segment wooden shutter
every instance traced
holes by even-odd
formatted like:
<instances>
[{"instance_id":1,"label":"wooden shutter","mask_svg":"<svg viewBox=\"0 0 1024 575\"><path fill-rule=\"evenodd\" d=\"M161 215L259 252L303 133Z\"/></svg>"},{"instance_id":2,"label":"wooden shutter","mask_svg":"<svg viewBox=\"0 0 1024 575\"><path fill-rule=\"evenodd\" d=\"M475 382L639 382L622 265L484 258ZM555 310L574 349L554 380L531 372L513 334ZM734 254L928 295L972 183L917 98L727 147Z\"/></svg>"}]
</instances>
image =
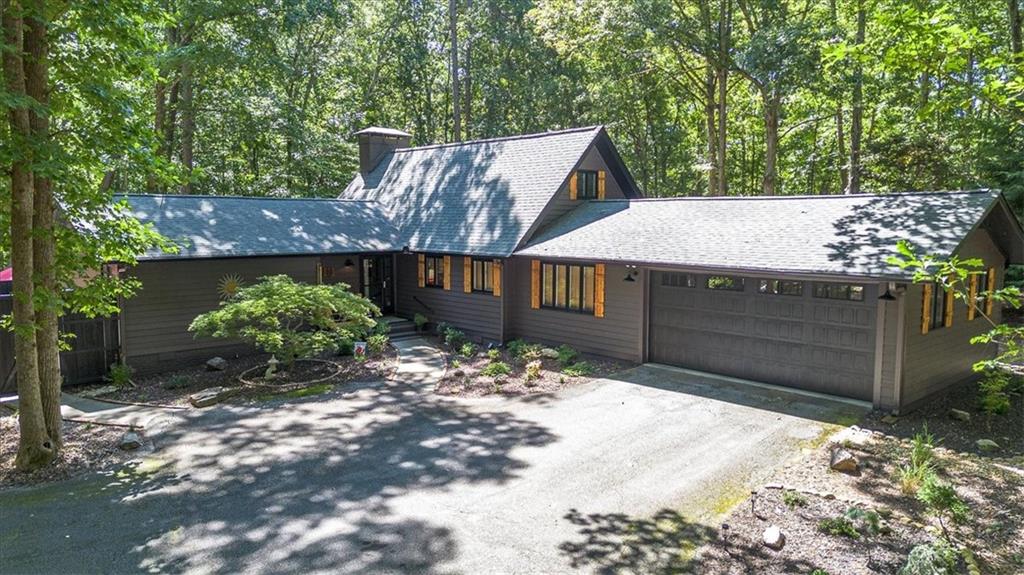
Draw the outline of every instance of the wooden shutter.
<instances>
[{"instance_id":1,"label":"wooden shutter","mask_svg":"<svg viewBox=\"0 0 1024 575\"><path fill-rule=\"evenodd\" d=\"M541 265L540 260L531 260L531 309L540 309L540 275Z\"/></svg>"},{"instance_id":2,"label":"wooden shutter","mask_svg":"<svg viewBox=\"0 0 1024 575\"><path fill-rule=\"evenodd\" d=\"M492 263L492 279L493 295L501 297L502 273L502 260L495 259Z\"/></svg>"},{"instance_id":3,"label":"wooden shutter","mask_svg":"<svg viewBox=\"0 0 1024 575\"><path fill-rule=\"evenodd\" d=\"M576 171L571 176L569 182L569 200L577 200L577 184L578 180Z\"/></svg>"},{"instance_id":4,"label":"wooden shutter","mask_svg":"<svg viewBox=\"0 0 1024 575\"><path fill-rule=\"evenodd\" d=\"M594 313L595 317L604 317L605 313L605 264L595 264L594 293Z\"/></svg>"},{"instance_id":5,"label":"wooden shutter","mask_svg":"<svg viewBox=\"0 0 1024 575\"><path fill-rule=\"evenodd\" d=\"M994 301L990 293L996 289L996 273L994 267L989 267L987 274L987 289L989 293L986 298L985 305L985 315L991 317L993 310L993 303Z\"/></svg>"},{"instance_id":6,"label":"wooden shutter","mask_svg":"<svg viewBox=\"0 0 1024 575\"><path fill-rule=\"evenodd\" d=\"M605 199L606 195L605 191L606 189L606 172L603 170L599 170L597 177L597 199L601 200Z\"/></svg>"},{"instance_id":7,"label":"wooden shutter","mask_svg":"<svg viewBox=\"0 0 1024 575\"><path fill-rule=\"evenodd\" d=\"M451 256L443 256L443 267L444 271L443 286L444 290L451 290Z\"/></svg>"},{"instance_id":8,"label":"wooden shutter","mask_svg":"<svg viewBox=\"0 0 1024 575\"><path fill-rule=\"evenodd\" d=\"M978 274L971 274L969 280L969 292L968 299L967 320L974 320L976 316L977 295L978 279Z\"/></svg>"},{"instance_id":9,"label":"wooden shutter","mask_svg":"<svg viewBox=\"0 0 1024 575\"><path fill-rule=\"evenodd\" d=\"M418 254L418 277L418 287L425 287L425 254Z\"/></svg>"},{"instance_id":10,"label":"wooden shutter","mask_svg":"<svg viewBox=\"0 0 1024 575\"><path fill-rule=\"evenodd\" d=\"M464 275L464 293L471 293L473 288L472 283L472 275L473 271L472 258L469 256L464 256L463 260L464 269L463 277Z\"/></svg>"},{"instance_id":11,"label":"wooden shutter","mask_svg":"<svg viewBox=\"0 0 1024 575\"><path fill-rule=\"evenodd\" d=\"M923 285L922 309L921 322L921 333L926 335L929 331L931 318L932 288L932 284L928 283Z\"/></svg>"},{"instance_id":12,"label":"wooden shutter","mask_svg":"<svg viewBox=\"0 0 1024 575\"><path fill-rule=\"evenodd\" d=\"M945 293L944 304L945 304L944 315L944 319L943 323L945 327L951 327L953 323L954 302L955 298L952 289L947 289Z\"/></svg>"}]
</instances>

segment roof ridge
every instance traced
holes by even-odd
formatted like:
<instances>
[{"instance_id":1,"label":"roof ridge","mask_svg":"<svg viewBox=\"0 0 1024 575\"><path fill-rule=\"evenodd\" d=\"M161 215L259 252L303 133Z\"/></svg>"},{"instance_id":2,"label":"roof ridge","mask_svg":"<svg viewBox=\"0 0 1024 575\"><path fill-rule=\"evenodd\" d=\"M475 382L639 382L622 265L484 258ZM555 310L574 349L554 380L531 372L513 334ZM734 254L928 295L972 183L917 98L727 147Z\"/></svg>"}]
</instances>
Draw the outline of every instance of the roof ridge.
<instances>
[{"instance_id":1,"label":"roof ridge","mask_svg":"<svg viewBox=\"0 0 1024 575\"><path fill-rule=\"evenodd\" d=\"M293 197L259 196L226 195L216 194L211 195L191 194L162 194L140 193L128 192L130 193L117 193L113 195L117 197L157 198L164 199L211 199L264 200L285 201L283 200L298 201L330 201L364 203L372 203L376 200L366 199L343 198L331 197Z\"/></svg>"},{"instance_id":2,"label":"roof ridge","mask_svg":"<svg viewBox=\"0 0 1024 575\"><path fill-rule=\"evenodd\" d=\"M431 144L406 148L399 148L393 151L397 153L455 147L527 139L548 137L568 134L571 133L580 133L594 131L604 128L604 125L593 125L591 126L570 128L559 130L527 134L522 134L457 142L453 142L438 144Z\"/></svg>"},{"instance_id":3,"label":"roof ridge","mask_svg":"<svg viewBox=\"0 0 1024 575\"><path fill-rule=\"evenodd\" d=\"M874 197L937 196L941 195L972 194L991 194L999 191L991 188L978 188L980 189L913 192L879 193L844 194L814 195L789 195L767 196L762 195L742 196L685 196L604 200L598 202L660 202L683 201L696 201L707 200L716 201L763 200L844 199Z\"/></svg>"}]
</instances>

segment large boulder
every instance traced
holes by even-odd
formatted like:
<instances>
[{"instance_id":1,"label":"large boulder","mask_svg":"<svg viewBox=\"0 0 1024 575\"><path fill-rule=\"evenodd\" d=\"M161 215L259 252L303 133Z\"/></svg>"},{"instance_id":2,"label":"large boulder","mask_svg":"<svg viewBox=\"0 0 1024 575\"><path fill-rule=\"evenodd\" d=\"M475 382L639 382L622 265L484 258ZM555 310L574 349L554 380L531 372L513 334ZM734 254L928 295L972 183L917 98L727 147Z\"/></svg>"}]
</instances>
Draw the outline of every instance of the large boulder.
<instances>
[{"instance_id":1,"label":"large boulder","mask_svg":"<svg viewBox=\"0 0 1024 575\"><path fill-rule=\"evenodd\" d=\"M548 359L559 359L559 353L556 349L550 348L543 348L540 352L541 357Z\"/></svg>"},{"instance_id":2,"label":"large boulder","mask_svg":"<svg viewBox=\"0 0 1024 575\"><path fill-rule=\"evenodd\" d=\"M236 390L232 388L218 387L211 387L193 394L188 398L192 406L199 408L206 407L220 402L234 394Z\"/></svg>"},{"instance_id":3,"label":"large boulder","mask_svg":"<svg viewBox=\"0 0 1024 575\"><path fill-rule=\"evenodd\" d=\"M969 422L971 418L970 413L966 411L957 409L953 408L955 409L950 409L948 414L950 418L958 421Z\"/></svg>"},{"instance_id":4,"label":"large boulder","mask_svg":"<svg viewBox=\"0 0 1024 575\"><path fill-rule=\"evenodd\" d=\"M994 452L1000 450L999 444L992 440L988 439L980 439L976 441L976 445L979 451L986 452Z\"/></svg>"},{"instance_id":5,"label":"large boulder","mask_svg":"<svg viewBox=\"0 0 1024 575\"><path fill-rule=\"evenodd\" d=\"M763 541L764 545L774 550L781 550L785 544L785 536L779 527L772 525L763 532Z\"/></svg>"},{"instance_id":6,"label":"large boulder","mask_svg":"<svg viewBox=\"0 0 1024 575\"><path fill-rule=\"evenodd\" d=\"M842 447L837 447L832 450L830 461L830 468L837 471L845 473L856 473L859 468L859 463L856 457L851 453Z\"/></svg>"},{"instance_id":7,"label":"large boulder","mask_svg":"<svg viewBox=\"0 0 1024 575\"><path fill-rule=\"evenodd\" d=\"M119 444L119 448L126 451L134 450L143 446L143 442L139 434L133 431L128 431L123 434Z\"/></svg>"},{"instance_id":8,"label":"large boulder","mask_svg":"<svg viewBox=\"0 0 1024 575\"><path fill-rule=\"evenodd\" d=\"M218 357L213 357L205 363L207 370L212 371L222 371L228 368L228 362L224 358Z\"/></svg>"}]
</instances>

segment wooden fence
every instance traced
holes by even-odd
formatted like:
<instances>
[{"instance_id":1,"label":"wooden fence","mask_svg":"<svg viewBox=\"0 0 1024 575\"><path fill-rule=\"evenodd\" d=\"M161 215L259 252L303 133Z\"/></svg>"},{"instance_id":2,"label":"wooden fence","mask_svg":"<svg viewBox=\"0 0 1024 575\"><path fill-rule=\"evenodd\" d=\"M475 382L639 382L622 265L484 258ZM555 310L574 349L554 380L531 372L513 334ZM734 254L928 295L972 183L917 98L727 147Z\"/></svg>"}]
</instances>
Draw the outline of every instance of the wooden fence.
<instances>
[{"instance_id":1,"label":"wooden fence","mask_svg":"<svg viewBox=\"0 0 1024 575\"><path fill-rule=\"evenodd\" d=\"M74 335L68 341L70 349L60 353L61 368L65 386L101 381L108 371L110 365L118 361L119 345L118 321L116 316L107 318L89 318L75 314L61 317L60 328L62 334ZM16 392L14 344L13 334L6 330L0 330L0 393ZM0 316L9 314L13 306L12 298L8 295L0 294Z\"/></svg>"}]
</instances>

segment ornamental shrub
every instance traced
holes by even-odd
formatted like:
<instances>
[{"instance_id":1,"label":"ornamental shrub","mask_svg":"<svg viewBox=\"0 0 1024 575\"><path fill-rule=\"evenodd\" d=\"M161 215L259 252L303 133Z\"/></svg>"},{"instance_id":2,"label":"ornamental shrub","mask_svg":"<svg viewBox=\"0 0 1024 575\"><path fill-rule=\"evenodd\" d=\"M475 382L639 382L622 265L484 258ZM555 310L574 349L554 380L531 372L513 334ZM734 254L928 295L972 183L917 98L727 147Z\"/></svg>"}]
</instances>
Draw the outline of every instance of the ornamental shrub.
<instances>
[{"instance_id":1,"label":"ornamental shrub","mask_svg":"<svg viewBox=\"0 0 1024 575\"><path fill-rule=\"evenodd\" d=\"M507 363L498 361L487 364L480 372L483 375L489 377L497 377L507 375L511 373L511 368Z\"/></svg>"},{"instance_id":2,"label":"ornamental shrub","mask_svg":"<svg viewBox=\"0 0 1024 575\"><path fill-rule=\"evenodd\" d=\"M313 285L296 282L287 275L261 277L258 283L240 289L235 297L221 303L218 309L202 314L194 319L188 330L199 336L242 340L278 357L289 370L298 358L312 357L324 352L341 350L347 342L365 339L376 323L371 317L380 315L379 309L369 300L350 291L346 284Z\"/></svg>"}]
</instances>

